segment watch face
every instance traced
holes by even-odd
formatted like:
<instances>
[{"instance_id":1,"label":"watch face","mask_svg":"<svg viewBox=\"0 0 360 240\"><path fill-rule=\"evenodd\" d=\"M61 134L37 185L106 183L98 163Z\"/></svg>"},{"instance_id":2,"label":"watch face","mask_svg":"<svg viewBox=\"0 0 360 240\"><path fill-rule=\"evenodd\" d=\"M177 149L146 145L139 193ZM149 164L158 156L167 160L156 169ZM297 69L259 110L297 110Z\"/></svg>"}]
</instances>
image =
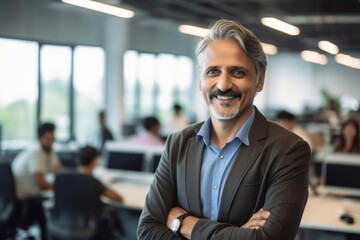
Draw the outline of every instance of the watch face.
<instances>
[{"instance_id":1,"label":"watch face","mask_svg":"<svg viewBox=\"0 0 360 240\"><path fill-rule=\"evenodd\" d=\"M172 221L171 228L173 232L177 232L177 231L179 228L180 224L180 220L179 219L175 219Z\"/></svg>"}]
</instances>

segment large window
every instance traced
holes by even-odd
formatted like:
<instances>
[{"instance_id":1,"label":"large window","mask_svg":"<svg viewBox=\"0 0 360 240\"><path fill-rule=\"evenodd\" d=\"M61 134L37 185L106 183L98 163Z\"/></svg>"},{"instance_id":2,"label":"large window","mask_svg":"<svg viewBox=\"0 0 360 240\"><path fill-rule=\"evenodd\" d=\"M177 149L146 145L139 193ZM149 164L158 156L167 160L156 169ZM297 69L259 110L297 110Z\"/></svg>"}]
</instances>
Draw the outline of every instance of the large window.
<instances>
[{"instance_id":1,"label":"large window","mask_svg":"<svg viewBox=\"0 0 360 240\"><path fill-rule=\"evenodd\" d=\"M193 62L189 57L183 56L178 56L170 54L158 54L142 53L130 50L124 54L124 98L125 104L124 108L125 116L132 118L140 118L150 114L154 114L161 118L164 123L172 116L172 107L174 103L180 103L184 108L185 112L189 112L189 107L191 106L193 77Z\"/></svg>"},{"instance_id":2,"label":"large window","mask_svg":"<svg viewBox=\"0 0 360 240\"><path fill-rule=\"evenodd\" d=\"M35 129L36 125L36 107L38 95L38 53L39 45L35 42L0 38L0 123L2 126L3 139L14 141L19 140L29 140L34 139L36 133Z\"/></svg>"},{"instance_id":3,"label":"large window","mask_svg":"<svg viewBox=\"0 0 360 240\"><path fill-rule=\"evenodd\" d=\"M2 127L2 139L8 141L24 140L29 141L36 139L36 127L40 121L50 121L56 123L56 140L63 142L71 140L85 140L89 131L95 128L97 123L96 113L104 104L103 89L105 61L105 54L102 48L89 46L72 46L41 44L37 42L0 38L0 123Z\"/></svg>"},{"instance_id":4,"label":"large window","mask_svg":"<svg viewBox=\"0 0 360 240\"><path fill-rule=\"evenodd\" d=\"M75 114L74 118L75 128L75 135L79 142L86 142L91 132L98 127L97 116L98 111L103 107L104 72L105 64L105 55L104 50L98 47L90 47L80 46L75 48L74 55L74 83L75 97L74 101L75 105Z\"/></svg>"},{"instance_id":5,"label":"large window","mask_svg":"<svg viewBox=\"0 0 360 240\"><path fill-rule=\"evenodd\" d=\"M67 141L70 137L70 117L69 113L70 101L70 89L71 65L71 48L66 46L44 45L41 48L40 68L41 74L41 96L40 98L41 114L40 121L51 121L55 123L56 127L56 138L61 141Z\"/></svg>"}]
</instances>

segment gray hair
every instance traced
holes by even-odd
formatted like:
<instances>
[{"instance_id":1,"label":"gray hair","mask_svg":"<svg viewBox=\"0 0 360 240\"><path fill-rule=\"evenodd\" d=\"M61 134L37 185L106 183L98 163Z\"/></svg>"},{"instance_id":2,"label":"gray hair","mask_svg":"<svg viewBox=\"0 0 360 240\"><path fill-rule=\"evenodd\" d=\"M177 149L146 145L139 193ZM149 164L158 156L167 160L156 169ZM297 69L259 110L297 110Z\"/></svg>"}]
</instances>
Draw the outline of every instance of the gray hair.
<instances>
[{"instance_id":1,"label":"gray hair","mask_svg":"<svg viewBox=\"0 0 360 240\"><path fill-rule=\"evenodd\" d=\"M198 64L200 69L202 69L202 59L201 54L210 43L216 40L229 39L235 40L241 47L255 65L256 69L258 75L264 70L266 69L267 63L266 55L263 50L262 46L258 38L249 30L240 24L234 21L220 19L210 26L210 33L198 43L196 51L196 55L198 59Z\"/></svg>"}]
</instances>

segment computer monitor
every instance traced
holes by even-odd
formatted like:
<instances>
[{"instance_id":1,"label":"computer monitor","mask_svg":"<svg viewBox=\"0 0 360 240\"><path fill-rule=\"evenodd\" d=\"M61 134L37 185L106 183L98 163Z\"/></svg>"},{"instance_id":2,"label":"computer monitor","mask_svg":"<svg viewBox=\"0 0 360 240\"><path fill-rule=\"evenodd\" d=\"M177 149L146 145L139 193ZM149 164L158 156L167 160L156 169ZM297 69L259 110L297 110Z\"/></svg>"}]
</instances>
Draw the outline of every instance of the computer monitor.
<instances>
[{"instance_id":1,"label":"computer monitor","mask_svg":"<svg viewBox=\"0 0 360 240\"><path fill-rule=\"evenodd\" d=\"M322 170L322 182L323 188L326 193L335 194L340 194L348 196L360 197L360 154L352 154L348 153L344 154L340 153L334 153L326 156L323 163Z\"/></svg>"},{"instance_id":2,"label":"computer monitor","mask_svg":"<svg viewBox=\"0 0 360 240\"><path fill-rule=\"evenodd\" d=\"M154 172L156 168L162 153L164 149L164 145L154 145L139 143L135 143L123 141L109 141L105 143L103 159L104 159L104 167L111 169L118 169L136 171L143 171Z\"/></svg>"},{"instance_id":3,"label":"computer monitor","mask_svg":"<svg viewBox=\"0 0 360 240\"><path fill-rule=\"evenodd\" d=\"M63 166L63 167L68 168L72 168L70 169L76 168L79 166L78 161L78 154L79 146L74 142L70 142L68 143L54 143L53 149L56 154L57 154L60 161Z\"/></svg>"},{"instance_id":4,"label":"computer monitor","mask_svg":"<svg viewBox=\"0 0 360 240\"><path fill-rule=\"evenodd\" d=\"M56 151L56 155L57 154L62 165L63 166L66 168L76 168L78 167L77 158L77 151L73 150L75 151Z\"/></svg>"},{"instance_id":5,"label":"computer monitor","mask_svg":"<svg viewBox=\"0 0 360 240\"><path fill-rule=\"evenodd\" d=\"M143 169L144 153L139 152L123 151L109 151L107 154L107 162L106 167L110 169L128 170L131 171L142 171Z\"/></svg>"}]
</instances>

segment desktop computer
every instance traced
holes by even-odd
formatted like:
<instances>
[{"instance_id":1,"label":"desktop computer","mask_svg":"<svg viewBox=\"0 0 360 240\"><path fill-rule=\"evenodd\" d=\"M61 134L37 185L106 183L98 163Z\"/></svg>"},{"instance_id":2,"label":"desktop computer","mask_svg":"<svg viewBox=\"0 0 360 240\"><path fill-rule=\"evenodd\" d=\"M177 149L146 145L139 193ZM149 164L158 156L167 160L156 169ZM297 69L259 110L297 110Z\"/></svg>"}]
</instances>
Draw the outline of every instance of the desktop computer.
<instances>
[{"instance_id":1,"label":"desktop computer","mask_svg":"<svg viewBox=\"0 0 360 240\"><path fill-rule=\"evenodd\" d=\"M345 195L349 197L360 197L360 154L340 153L332 153L325 157L322 168L322 186L325 193Z\"/></svg>"}]
</instances>

